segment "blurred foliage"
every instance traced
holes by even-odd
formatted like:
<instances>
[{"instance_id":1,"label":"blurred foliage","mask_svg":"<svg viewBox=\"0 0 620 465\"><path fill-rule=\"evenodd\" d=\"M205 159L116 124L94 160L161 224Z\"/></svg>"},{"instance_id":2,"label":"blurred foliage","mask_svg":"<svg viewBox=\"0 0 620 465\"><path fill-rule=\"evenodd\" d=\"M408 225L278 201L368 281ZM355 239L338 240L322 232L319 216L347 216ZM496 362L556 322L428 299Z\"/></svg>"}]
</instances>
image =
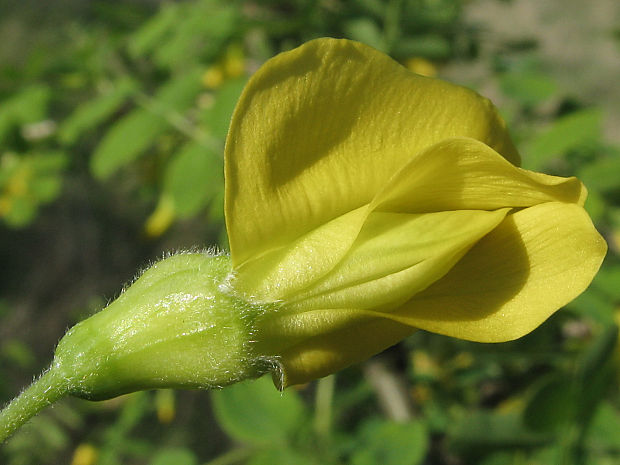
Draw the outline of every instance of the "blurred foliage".
<instances>
[{"instance_id":1,"label":"blurred foliage","mask_svg":"<svg viewBox=\"0 0 620 465\"><path fill-rule=\"evenodd\" d=\"M456 0L265 1L201 0L178 2L66 2L61 16L32 1L18 10L0 4L0 37L20 29L31 40L9 42L0 63L0 260L3 264L0 305L0 398L7 399L49 360L51 347L66 327L102 304L97 296L113 294L135 269L165 251L194 244L227 244L223 222L223 148L230 115L247 78L266 58L319 36L347 37L364 42L390 54L414 71L432 76L455 64L488 67L488 80L499 89L498 102L522 151L524 167L561 175L578 175L589 188L588 210L610 244L609 258L589 290L534 333L518 341L500 345L472 344L420 332L378 358L403 388L402 400L412 411L407 420L392 418L383 407L386 395L359 365L300 389L278 393L267 378L211 393L161 391L135 394L99 403L68 400L36 417L0 450L0 463L14 465L69 463L73 465L336 464L611 464L620 462L619 325L620 281L620 148L602 137L603 111L578 99L552 76L533 44L513 44L492 57L478 55L483 33L463 20L463 10L476 5ZM65 304L62 310L49 303L55 299Z\"/></svg>"}]
</instances>

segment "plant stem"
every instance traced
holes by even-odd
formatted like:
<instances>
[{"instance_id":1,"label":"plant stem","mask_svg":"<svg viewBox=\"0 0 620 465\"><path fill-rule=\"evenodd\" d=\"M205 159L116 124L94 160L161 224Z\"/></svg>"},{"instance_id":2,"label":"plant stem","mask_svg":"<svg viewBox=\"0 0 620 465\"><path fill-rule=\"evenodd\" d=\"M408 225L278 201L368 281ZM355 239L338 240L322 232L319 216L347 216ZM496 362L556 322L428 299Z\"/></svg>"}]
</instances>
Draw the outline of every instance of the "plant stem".
<instances>
[{"instance_id":1,"label":"plant stem","mask_svg":"<svg viewBox=\"0 0 620 465\"><path fill-rule=\"evenodd\" d=\"M397 376L378 358L368 361L364 366L365 376L376 392L380 405L386 416L393 421L403 423L410 421L414 415L410 396L408 395L405 382Z\"/></svg>"},{"instance_id":2,"label":"plant stem","mask_svg":"<svg viewBox=\"0 0 620 465\"><path fill-rule=\"evenodd\" d=\"M67 394L68 390L64 379L52 368L44 373L25 390L8 404L0 413L0 444L9 438L18 428L44 408L57 400Z\"/></svg>"},{"instance_id":3,"label":"plant stem","mask_svg":"<svg viewBox=\"0 0 620 465\"><path fill-rule=\"evenodd\" d=\"M328 437L331 428L332 414L332 406L335 381L335 375L331 375L320 379L318 382L316 394L315 407L314 430L320 437Z\"/></svg>"}]
</instances>

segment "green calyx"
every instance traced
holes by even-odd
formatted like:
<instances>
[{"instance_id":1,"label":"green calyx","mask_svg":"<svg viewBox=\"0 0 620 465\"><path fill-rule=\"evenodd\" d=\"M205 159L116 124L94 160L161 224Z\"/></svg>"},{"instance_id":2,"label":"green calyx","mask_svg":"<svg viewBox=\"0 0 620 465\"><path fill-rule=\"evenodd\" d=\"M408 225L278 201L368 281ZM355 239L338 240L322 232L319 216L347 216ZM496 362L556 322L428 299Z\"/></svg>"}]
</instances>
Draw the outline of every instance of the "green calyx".
<instances>
[{"instance_id":1,"label":"green calyx","mask_svg":"<svg viewBox=\"0 0 620 465\"><path fill-rule=\"evenodd\" d=\"M255 319L264 311L260 306L249 304L231 293L227 285L227 279L231 271L229 257L195 253L171 256L153 265L111 304L105 309L73 327L62 339L57 348L52 369L64 373L70 394L89 399L99 400L138 390L157 388L197 388L206 389L224 386L246 378L256 377L268 370L269 364L253 352L252 337Z\"/></svg>"}]
</instances>

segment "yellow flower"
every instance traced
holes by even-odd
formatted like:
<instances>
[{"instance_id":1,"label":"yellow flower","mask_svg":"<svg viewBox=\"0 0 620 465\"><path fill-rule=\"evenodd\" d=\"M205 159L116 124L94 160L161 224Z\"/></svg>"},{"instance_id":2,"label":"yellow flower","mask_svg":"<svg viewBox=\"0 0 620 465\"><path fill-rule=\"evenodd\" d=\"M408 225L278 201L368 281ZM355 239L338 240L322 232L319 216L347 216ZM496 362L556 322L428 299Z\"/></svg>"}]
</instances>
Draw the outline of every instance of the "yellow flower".
<instances>
[{"instance_id":1,"label":"yellow flower","mask_svg":"<svg viewBox=\"0 0 620 465\"><path fill-rule=\"evenodd\" d=\"M344 40L320 39L270 60L250 80L233 115L225 152L225 212L232 256L197 253L176 254L153 265L105 309L73 327L59 342L51 368L0 413L0 443L39 410L66 394L99 400L145 388L217 388L273 370L279 387L306 382L366 358L403 339L418 328L472 341L497 342L517 338L531 331L589 286L606 252L606 245L582 207L587 193L578 179L549 176L518 169L519 157L499 116L490 102L467 89L414 74L382 54L361 44Z\"/></svg>"},{"instance_id":2,"label":"yellow flower","mask_svg":"<svg viewBox=\"0 0 620 465\"><path fill-rule=\"evenodd\" d=\"M319 39L269 60L249 81L234 113L226 145L226 217L234 276L230 286L251 304L278 303L278 308L264 313L255 323L256 353L276 358L282 371L282 386L305 382L361 360L401 340L417 328L473 341L494 342L513 340L531 331L588 287L606 252L606 245L582 207L587 193L578 179L555 177L519 169L519 156L500 117L490 102L468 89L413 74L387 56L363 44L345 40Z\"/></svg>"}]
</instances>

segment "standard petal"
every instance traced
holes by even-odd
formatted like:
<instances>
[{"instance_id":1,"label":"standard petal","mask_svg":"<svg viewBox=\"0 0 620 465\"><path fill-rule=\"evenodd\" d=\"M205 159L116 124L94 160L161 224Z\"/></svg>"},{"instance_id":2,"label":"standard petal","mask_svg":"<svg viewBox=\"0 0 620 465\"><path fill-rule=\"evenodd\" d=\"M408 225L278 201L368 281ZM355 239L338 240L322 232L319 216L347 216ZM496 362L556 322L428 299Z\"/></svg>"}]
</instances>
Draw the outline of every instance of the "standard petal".
<instances>
[{"instance_id":1,"label":"standard petal","mask_svg":"<svg viewBox=\"0 0 620 465\"><path fill-rule=\"evenodd\" d=\"M375 212L370 214L357 239L343 260L322 279L304 291L298 292L290 299L286 299L286 311L295 312L325 308L355 308L381 310L398 306L446 274L454 265L475 243L492 230L505 218L509 208L495 211L465 210L415 214Z\"/></svg>"},{"instance_id":2,"label":"standard petal","mask_svg":"<svg viewBox=\"0 0 620 465\"><path fill-rule=\"evenodd\" d=\"M559 202L583 204L586 196L586 189L576 177L566 178L547 175L521 169L508 162L496 151L479 141L466 138L456 138L442 141L429 148L406 164L386 185L373 201L373 208L382 211L411 212L426 212L465 209L492 210L505 207L527 207L547 202Z\"/></svg>"},{"instance_id":3,"label":"standard petal","mask_svg":"<svg viewBox=\"0 0 620 465\"><path fill-rule=\"evenodd\" d=\"M596 230L586 212L575 204L546 203L519 211L508 216L498 227L476 244L447 275L417 295L391 315L395 320L426 330L459 338L482 342L500 342L518 338L533 330L552 314L584 291L598 271L607 249L606 243Z\"/></svg>"},{"instance_id":4,"label":"standard petal","mask_svg":"<svg viewBox=\"0 0 620 465\"><path fill-rule=\"evenodd\" d=\"M234 113L226 145L226 220L234 268L252 258L285 245L335 218L368 204L389 179L417 153L446 138L467 137L479 140L492 147L513 163L518 163L518 155L497 112L489 101L464 88L413 74L385 55L363 44L344 40L318 39L272 59L255 74L246 87Z\"/></svg>"}]
</instances>

